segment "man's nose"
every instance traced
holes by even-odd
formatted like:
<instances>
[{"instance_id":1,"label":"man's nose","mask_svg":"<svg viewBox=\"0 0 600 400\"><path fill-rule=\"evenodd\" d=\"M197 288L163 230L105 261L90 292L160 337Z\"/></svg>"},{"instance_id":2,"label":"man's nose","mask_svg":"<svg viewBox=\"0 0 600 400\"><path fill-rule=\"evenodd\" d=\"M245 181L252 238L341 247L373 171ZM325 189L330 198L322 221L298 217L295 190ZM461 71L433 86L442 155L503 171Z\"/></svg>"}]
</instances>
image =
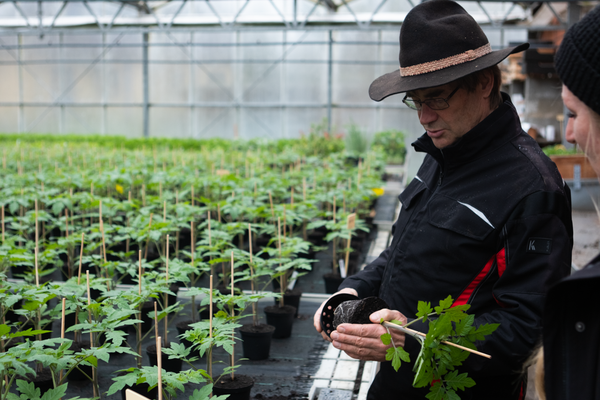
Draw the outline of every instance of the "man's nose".
<instances>
[{"instance_id":1,"label":"man's nose","mask_svg":"<svg viewBox=\"0 0 600 400\"><path fill-rule=\"evenodd\" d=\"M565 137L568 142L574 144L576 143L574 131L573 126L573 122L572 118L568 118L565 130Z\"/></svg>"},{"instance_id":2,"label":"man's nose","mask_svg":"<svg viewBox=\"0 0 600 400\"><path fill-rule=\"evenodd\" d=\"M433 122L437 119L437 113L426 105L427 104L422 104L422 108L419 112L419 120L421 125L426 125Z\"/></svg>"}]
</instances>

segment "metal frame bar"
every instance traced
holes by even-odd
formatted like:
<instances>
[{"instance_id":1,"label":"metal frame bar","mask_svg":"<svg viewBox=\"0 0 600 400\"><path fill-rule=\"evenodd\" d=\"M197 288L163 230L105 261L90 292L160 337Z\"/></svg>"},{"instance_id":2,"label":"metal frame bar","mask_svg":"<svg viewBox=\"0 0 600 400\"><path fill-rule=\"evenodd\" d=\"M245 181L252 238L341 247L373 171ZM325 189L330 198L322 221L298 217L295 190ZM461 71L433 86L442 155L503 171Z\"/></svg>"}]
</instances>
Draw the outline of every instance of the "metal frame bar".
<instances>
[{"instance_id":1,"label":"metal frame bar","mask_svg":"<svg viewBox=\"0 0 600 400\"><path fill-rule=\"evenodd\" d=\"M120 1L120 6L114 15L107 17L96 14L89 3L96 0L65 0L48 25L44 25L42 3L38 0L24 0L23 2L37 1L37 15L39 24L35 26L30 23L29 18L17 1L10 1L25 21L24 26L9 29L0 27L0 48L9 52L16 61L2 61L0 65L18 65L19 102L0 102L0 107L19 107L19 131L32 130L52 109L57 107L72 114L81 124L86 125L71 109L81 107L103 108L103 121L106 121L106 109L111 107L128 108L143 108L143 136L149 137L149 119L152 108L190 108L190 128L192 136L202 135L224 117L232 108L236 113L236 125L239 120L240 110L281 109L283 120L286 109L321 109L327 112L330 131L332 123L332 113L334 109L362 109L366 110L407 109L403 104L361 103L333 103L333 65L397 65L397 61L334 60L332 46L357 45L397 46L397 42L381 41L381 32L388 30L397 31L400 23L381 22L383 18L374 19L388 0L379 0L367 21L361 20L350 5L350 0L339 0L353 18L353 22L311 18L317 9L326 6L324 0L314 0L314 4L306 14L298 16L298 0L294 0L292 12L288 9L286 15L273 0L268 0L280 19L266 25L241 23L239 19L251 0L246 0L236 12L232 20L225 20L212 5L218 0L202 0L219 23L189 26L177 25L175 21L185 6L195 0L183 0L172 14L158 13L160 7L150 7L147 1L133 2ZM243 99L278 66L288 64L327 64L327 103L251 102ZM104 64L142 64L142 102L108 102L104 94L101 102L74 102L64 101L65 95L71 91L98 62ZM151 80L149 64L172 64L189 65L193 77L194 64L229 97L230 101L218 102L197 102L192 93L187 102L181 103L150 102L149 89ZM60 34L103 34L102 54L92 60L57 59L47 60L23 60L22 51L57 46L62 50L68 48L92 48L101 46L94 44L64 44L61 39L60 44L23 45L22 38L29 35ZM296 42L230 43L193 43L193 33L200 28L204 32L211 32L274 31L303 30L304 34ZM280 58L274 59L197 59L192 49L202 47L226 47L281 46L285 47ZM266 69L255 78L245 90L234 93L208 69L207 64L267 64ZM84 71L78 76L57 96L39 80L27 65L54 64L88 64ZM548 4L561 25L550 27L529 27L505 25L515 7L515 2L498 20L497 15L492 16L483 5L487 0L476 1L487 18L489 25L481 24L489 29L510 30L553 30L564 29L567 23L559 17L552 6ZM84 27L55 28L64 10L70 2L83 4L93 18L97 28ZM22 80L26 72L56 100L50 102L24 101ZM288 54L299 45L327 45L327 59L316 59L288 60ZM379 31L379 41L333 41L333 31L349 31L357 29ZM186 56L188 60L150 60L149 52L150 47L179 47ZM119 17L124 9L133 6L142 13L153 17L155 24L147 18L140 22L145 26L134 25L121 27ZM116 47L129 48L142 48L142 59L105 59L105 54L111 49ZM198 134L194 126L195 112L197 108L221 108L212 119ZM25 128L24 107L45 108L42 112ZM274 136L272 129L253 111L246 114L270 136ZM316 31L327 31L328 40L318 41L303 41L307 34ZM124 35L142 34L142 43L120 44L119 39ZM165 33L171 42L160 43L150 41L153 33ZM190 43L181 43L172 35L181 32L192 34ZM1 40L2 36L19 36L18 45L4 45ZM120 33L119 37L107 46L104 41L105 33ZM17 56L12 55L11 50L17 50ZM412 7L414 2L406 0ZM572 20L570 11L568 24Z\"/></svg>"}]
</instances>

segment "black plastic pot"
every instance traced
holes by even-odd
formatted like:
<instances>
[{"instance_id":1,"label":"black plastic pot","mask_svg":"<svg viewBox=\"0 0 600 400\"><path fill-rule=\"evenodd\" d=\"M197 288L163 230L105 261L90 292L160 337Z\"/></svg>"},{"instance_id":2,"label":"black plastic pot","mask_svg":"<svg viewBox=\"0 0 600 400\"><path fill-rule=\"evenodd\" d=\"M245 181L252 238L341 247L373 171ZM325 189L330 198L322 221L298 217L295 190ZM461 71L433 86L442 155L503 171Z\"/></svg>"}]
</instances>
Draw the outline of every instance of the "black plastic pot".
<instances>
[{"instance_id":1,"label":"black plastic pot","mask_svg":"<svg viewBox=\"0 0 600 400\"><path fill-rule=\"evenodd\" d=\"M68 380L78 381L82 381L92 377L93 368L94 367L80 364L71 371L67 377ZM83 341L81 342L73 342L71 345L70 350L77 352L81 351L83 349L90 349L90 341Z\"/></svg>"},{"instance_id":2,"label":"black plastic pot","mask_svg":"<svg viewBox=\"0 0 600 400\"><path fill-rule=\"evenodd\" d=\"M45 367L41 371L36 371L36 376L30 375L32 374L27 374L25 381L29 382L34 384L35 388L40 388L40 396L43 396L45 392L46 392L54 387L51 371Z\"/></svg>"},{"instance_id":3,"label":"black plastic pot","mask_svg":"<svg viewBox=\"0 0 600 400\"><path fill-rule=\"evenodd\" d=\"M162 367L165 371L177 373L181 371L182 363L182 359L169 359L169 356L161 351L161 355ZM156 345L151 345L146 348L146 352L149 358L149 362L151 366L157 366L157 350ZM167 346L169 345L167 342Z\"/></svg>"},{"instance_id":4,"label":"black plastic pot","mask_svg":"<svg viewBox=\"0 0 600 400\"><path fill-rule=\"evenodd\" d=\"M276 328L270 325L262 324L255 325L251 324L245 324L239 330L240 334L241 334L244 357L253 360L263 360L269 358L271 339Z\"/></svg>"},{"instance_id":5,"label":"black plastic pot","mask_svg":"<svg viewBox=\"0 0 600 400\"><path fill-rule=\"evenodd\" d=\"M264 311L266 315L267 324L275 327L275 332L274 330L272 338L287 338L291 336L294 318L294 314L296 313L296 308L291 306L284 305L283 307L275 306L271 306L265 307Z\"/></svg>"},{"instance_id":6,"label":"black plastic pot","mask_svg":"<svg viewBox=\"0 0 600 400\"><path fill-rule=\"evenodd\" d=\"M296 308L296 313L294 314L294 318L298 318L298 313L302 291L298 289L288 290L284 294L284 305L292 306ZM279 299L274 299L276 306L279 303Z\"/></svg>"},{"instance_id":7,"label":"black plastic pot","mask_svg":"<svg viewBox=\"0 0 600 400\"><path fill-rule=\"evenodd\" d=\"M230 375L227 375L215 381L213 388L213 395L229 395L228 400L249 400L250 398L251 390L254 384L252 377L243 375L235 375L233 382Z\"/></svg>"},{"instance_id":8,"label":"black plastic pot","mask_svg":"<svg viewBox=\"0 0 600 400\"><path fill-rule=\"evenodd\" d=\"M343 282L344 278L343 278L338 274L330 273L328 273L323 275L323 277L325 285L325 292L328 294L332 294L337 292L338 290L339 285Z\"/></svg>"},{"instance_id":9,"label":"black plastic pot","mask_svg":"<svg viewBox=\"0 0 600 400\"><path fill-rule=\"evenodd\" d=\"M158 399L158 391L157 387L149 391L148 390L150 386L146 383L142 383L140 384L135 384L131 386L126 386L121 390L121 394L122 400L126 400L126 389L129 389L137 393L150 399Z\"/></svg>"},{"instance_id":10,"label":"black plastic pot","mask_svg":"<svg viewBox=\"0 0 600 400\"><path fill-rule=\"evenodd\" d=\"M344 323L359 324L370 324L371 322L369 316L373 313L384 308L388 308L387 303L382 299L375 297L369 297L359 300L348 300L341 303L336 307L334 311L333 328L336 329L339 325Z\"/></svg>"}]
</instances>

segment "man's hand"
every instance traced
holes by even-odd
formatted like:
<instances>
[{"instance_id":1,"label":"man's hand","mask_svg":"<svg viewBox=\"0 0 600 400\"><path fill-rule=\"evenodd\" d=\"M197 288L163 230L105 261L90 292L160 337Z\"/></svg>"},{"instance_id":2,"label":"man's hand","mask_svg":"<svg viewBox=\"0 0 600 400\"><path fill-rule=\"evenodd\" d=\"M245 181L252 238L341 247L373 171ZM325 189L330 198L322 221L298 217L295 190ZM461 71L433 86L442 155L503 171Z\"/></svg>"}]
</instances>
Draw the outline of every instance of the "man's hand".
<instances>
[{"instance_id":1,"label":"man's hand","mask_svg":"<svg viewBox=\"0 0 600 400\"><path fill-rule=\"evenodd\" d=\"M406 316L395 310L383 309L371 314L370 319L373 324L341 324L331 335L334 347L343 351L351 357L357 359L368 361L385 361L386 351L391 345L384 345L379 337L387 332L386 328L380 324L381 318L385 321L397 320L403 323L407 322ZM403 347L405 342L405 335L396 329L390 330L395 347Z\"/></svg>"},{"instance_id":2,"label":"man's hand","mask_svg":"<svg viewBox=\"0 0 600 400\"><path fill-rule=\"evenodd\" d=\"M334 294L324 301L316 312L313 321L315 329L320 333L325 340L332 342L331 338L324 332L322 330L320 321L324 306L330 298L336 295L343 293L351 294L358 297L358 292L354 289L348 288L344 288Z\"/></svg>"}]
</instances>

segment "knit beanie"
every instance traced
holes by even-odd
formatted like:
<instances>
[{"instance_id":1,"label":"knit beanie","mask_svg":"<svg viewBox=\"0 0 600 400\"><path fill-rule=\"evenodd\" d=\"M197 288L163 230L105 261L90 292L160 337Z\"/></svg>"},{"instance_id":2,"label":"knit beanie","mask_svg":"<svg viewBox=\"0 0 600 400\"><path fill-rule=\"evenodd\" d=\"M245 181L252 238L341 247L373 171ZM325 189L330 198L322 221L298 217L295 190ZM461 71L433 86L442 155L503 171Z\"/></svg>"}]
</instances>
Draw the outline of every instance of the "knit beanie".
<instances>
[{"instance_id":1,"label":"knit beanie","mask_svg":"<svg viewBox=\"0 0 600 400\"><path fill-rule=\"evenodd\" d=\"M597 113L600 114L600 5L596 7L570 28L566 33L555 57L555 68L561 80L576 97Z\"/></svg>"}]
</instances>

